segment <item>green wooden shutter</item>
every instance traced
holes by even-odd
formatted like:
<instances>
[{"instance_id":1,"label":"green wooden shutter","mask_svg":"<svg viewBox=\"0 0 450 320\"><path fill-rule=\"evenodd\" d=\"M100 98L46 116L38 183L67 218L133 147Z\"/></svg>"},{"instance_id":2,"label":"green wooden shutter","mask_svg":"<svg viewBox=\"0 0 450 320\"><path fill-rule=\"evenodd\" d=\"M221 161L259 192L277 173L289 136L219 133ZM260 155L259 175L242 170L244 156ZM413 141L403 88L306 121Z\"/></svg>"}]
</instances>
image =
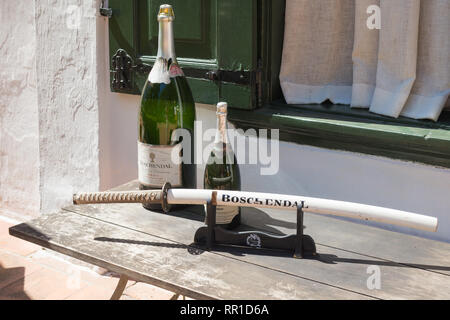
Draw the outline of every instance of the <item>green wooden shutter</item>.
<instances>
[{"instance_id":1,"label":"green wooden shutter","mask_svg":"<svg viewBox=\"0 0 450 320\"><path fill-rule=\"evenodd\" d=\"M178 60L186 74L196 102L214 104L221 100L229 102L230 107L252 109L261 103L257 84L261 77L258 72L258 60L260 60L258 21L261 0L171 0L176 16L174 24L175 43ZM156 17L160 5L167 1L149 0L110 0L109 5L112 9L112 16L109 20L109 25L111 68L111 90L117 92L140 94L151 66L155 59L157 48L158 25ZM219 76L219 80L213 80L211 71Z\"/></svg>"}]
</instances>

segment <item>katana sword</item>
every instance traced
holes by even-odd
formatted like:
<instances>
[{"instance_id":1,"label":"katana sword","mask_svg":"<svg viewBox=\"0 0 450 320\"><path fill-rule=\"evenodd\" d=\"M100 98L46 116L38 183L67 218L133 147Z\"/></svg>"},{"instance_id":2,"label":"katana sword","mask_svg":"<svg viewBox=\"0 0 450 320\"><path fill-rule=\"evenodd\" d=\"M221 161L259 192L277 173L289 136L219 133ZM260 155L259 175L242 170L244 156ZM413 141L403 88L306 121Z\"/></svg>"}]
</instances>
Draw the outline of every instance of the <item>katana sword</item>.
<instances>
[{"instance_id":1,"label":"katana sword","mask_svg":"<svg viewBox=\"0 0 450 320\"><path fill-rule=\"evenodd\" d=\"M169 211L171 205L177 204L194 205L203 205L211 201L213 191L217 192L213 204L219 206L232 206L279 209L296 211L299 204L303 204L303 211L307 212L366 220L433 232L437 232L438 218L404 211L381 207L350 202L292 195L240 191L193 189L183 189L171 188L167 182L161 190L119 191L79 193L73 196L73 204L125 203L160 203L165 212Z\"/></svg>"}]
</instances>

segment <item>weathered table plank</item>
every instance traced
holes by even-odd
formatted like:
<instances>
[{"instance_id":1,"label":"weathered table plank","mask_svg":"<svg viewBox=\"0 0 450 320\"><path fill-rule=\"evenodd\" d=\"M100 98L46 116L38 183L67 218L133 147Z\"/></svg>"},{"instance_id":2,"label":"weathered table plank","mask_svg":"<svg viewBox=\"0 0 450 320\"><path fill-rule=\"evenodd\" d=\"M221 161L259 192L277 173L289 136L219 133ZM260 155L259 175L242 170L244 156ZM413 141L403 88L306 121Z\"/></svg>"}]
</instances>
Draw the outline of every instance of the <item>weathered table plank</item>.
<instances>
[{"instance_id":1,"label":"weathered table plank","mask_svg":"<svg viewBox=\"0 0 450 320\"><path fill-rule=\"evenodd\" d=\"M299 260L283 253L269 255L265 252L231 250L228 249L214 252L225 257L230 257L266 268L279 271L294 276L319 282L330 286L355 292L382 299L423 299L450 298L450 277L418 268L404 265L378 258L336 248L332 241L318 246L319 258ZM110 204L108 205L94 205L74 206L67 209L89 217L119 225L180 243L189 244L193 241L195 230L203 224L203 216L190 212L175 212L167 215L148 211L138 204ZM277 232L282 229L292 232L296 225L286 221L275 222L265 211L256 213L254 209L243 209L243 219L254 225L269 219L277 228L270 226L270 231ZM371 276L367 272L369 266L376 266L380 268L382 285L380 290L370 290L367 285L367 279ZM333 223L337 220L326 217L319 217L330 221L327 223ZM311 221L306 220L308 231ZM268 229L268 225L260 225L261 228ZM416 250L415 255L420 256L420 252ZM354 236L353 241L360 240ZM338 221L345 224L350 222ZM355 228L361 226L353 224ZM285 217L290 215L284 212ZM434 263L440 263L439 259Z\"/></svg>"},{"instance_id":2,"label":"weathered table plank","mask_svg":"<svg viewBox=\"0 0 450 320\"><path fill-rule=\"evenodd\" d=\"M162 287L195 298L235 298L256 299L279 298L304 299L349 299L367 298L396 299L450 299L450 244L433 241L313 214L305 215L305 232L315 238L320 256L316 259L296 260L286 253L224 248L217 248L212 252L204 252L195 259L189 253L196 229L203 225L202 208L188 208L181 212L173 212L167 215L147 211L138 204L113 204L107 205L94 205L72 206L56 216L41 217L25 225L14 227L11 231L16 235L64 253L126 275L137 280L155 283ZM243 221L252 226L279 234L295 233L295 216L292 212L243 208ZM368 266L380 267L381 275L381 290L370 290L367 286ZM202 276L197 284L203 284L199 290L191 276L185 277L179 270L184 270ZM136 180L114 189L119 190L133 190L137 188ZM158 267L163 256L166 269L176 271L163 273ZM222 281L226 289L216 288L213 281ZM71 234L61 235L58 228L69 229ZM140 260L133 255L121 254L121 250L131 253L139 253ZM115 252L116 256L107 255L106 260L103 251ZM64 219L69 222L70 227L62 227ZM96 251L84 249L90 244ZM54 219L58 219L61 226L55 226ZM36 228L40 230L39 235L31 231ZM218 275L213 272L216 268L221 271ZM92 236L99 231L103 236ZM186 265L180 265L178 261L184 261ZM156 269L147 270L146 265ZM85 227L87 235L81 233ZM209 273L200 272L206 268Z\"/></svg>"},{"instance_id":3,"label":"weathered table plank","mask_svg":"<svg viewBox=\"0 0 450 320\"><path fill-rule=\"evenodd\" d=\"M444 274L450 275L450 244L382 229L361 224L311 213L305 213L306 233L311 235L317 243L360 254L381 259L408 265ZM262 210L254 208L245 208L243 222L260 229L282 234L289 234L295 232L296 214L279 210ZM138 183L136 179L113 189L115 190L138 190Z\"/></svg>"},{"instance_id":4,"label":"weathered table plank","mask_svg":"<svg viewBox=\"0 0 450 320\"><path fill-rule=\"evenodd\" d=\"M149 282L161 287L193 298L258 299L364 299L369 297L363 295L258 266L232 258L196 249L177 242L154 236L115 224L102 221L94 217L88 217L68 211L44 215L37 219L10 228L10 234L59 252L109 269L139 281Z\"/></svg>"},{"instance_id":5,"label":"weathered table plank","mask_svg":"<svg viewBox=\"0 0 450 320\"><path fill-rule=\"evenodd\" d=\"M313 237L317 243L364 255L368 257L375 257L382 260L386 260L427 270L433 272L445 274L450 276L450 244L395 232L352 222L314 214L305 214L305 232ZM257 209L250 209L246 211L245 222L261 229L284 233L292 233L295 227L295 214L286 214L287 212L271 210L263 214Z\"/></svg>"}]
</instances>

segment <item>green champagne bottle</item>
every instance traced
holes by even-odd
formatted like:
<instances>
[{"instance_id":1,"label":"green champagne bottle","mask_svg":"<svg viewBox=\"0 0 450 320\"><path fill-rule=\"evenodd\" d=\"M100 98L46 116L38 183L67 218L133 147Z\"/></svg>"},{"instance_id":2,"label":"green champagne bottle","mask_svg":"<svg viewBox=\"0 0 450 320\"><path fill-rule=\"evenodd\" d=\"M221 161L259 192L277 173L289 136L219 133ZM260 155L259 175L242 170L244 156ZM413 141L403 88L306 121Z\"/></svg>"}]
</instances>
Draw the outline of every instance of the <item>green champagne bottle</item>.
<instances>
[{"instance_id":1,"label":"green champagne bottle","mask_svg":"<svg viewBox=\"0 0 450 320\"><path fill-rule=\"evenodd\" d=\"M176 60L173 30L174 11L170 5L161 5L158 16L159 26L159 46L156 60L143 89L139 115L138 170L140 189L144 190L161 188L167 181L175 188L196 188L196 167L193 160L194 153L193 148L194 138L195 104L190 88L182 70ZM190 134L191 161L182 161L183 151L181 139L172 139L173 131L180 128L188 130ZM161 211L161 205L152 205L144 204L145 209Z\"/></svg>"},{"instance_id":2,"label":"green champagne bottle","mask_svg":"<svg viewBox=\"0 0 450 320\"><path fill-rule=\"evenodd\" d=\"M227 134L227 103L221 102L217 104L217 129L214 142L214 146L211 153L205 168L204 177L204 189L227 190L235 190L239 191L241 187L240 174L236 158L229 142ZM217 206L216 211L216 224L227 229L234 229L240 224L241 216L240 207Z\"/></svg>"}]
</instances>

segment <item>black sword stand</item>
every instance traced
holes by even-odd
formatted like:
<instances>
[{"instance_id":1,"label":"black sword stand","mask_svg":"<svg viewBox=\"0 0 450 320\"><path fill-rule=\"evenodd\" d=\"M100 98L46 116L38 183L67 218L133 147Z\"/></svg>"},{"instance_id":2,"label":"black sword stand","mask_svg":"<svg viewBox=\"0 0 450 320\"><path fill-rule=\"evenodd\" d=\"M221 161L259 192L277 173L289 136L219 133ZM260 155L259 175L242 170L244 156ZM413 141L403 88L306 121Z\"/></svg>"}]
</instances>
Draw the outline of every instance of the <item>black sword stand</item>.
<instances>
[{"instance_id":1,"label":"black sword stand","mask_svg":"<svg viewBox=\"0 0 450 320\"><path fill-rule=\"evenodd\" d=\"M249 247L259 249L263 248L270 249L276 249L287 250L293 253L294 258L298 258L311 257L317 255L315 243L311 236L303 234L303 220L304 214L303 210L304 204L303 202L297 206L297 231L295 235L279 236L265 232L256 230L248 231L230 231L216 225L216 199L217 193L213 192L211 200L207 202L206 209L206 225L199 228L196 232L194 242L201 244L206 244L206 250L213 250L214 245L225 245Z\"/></svg>"}]
</instances>

